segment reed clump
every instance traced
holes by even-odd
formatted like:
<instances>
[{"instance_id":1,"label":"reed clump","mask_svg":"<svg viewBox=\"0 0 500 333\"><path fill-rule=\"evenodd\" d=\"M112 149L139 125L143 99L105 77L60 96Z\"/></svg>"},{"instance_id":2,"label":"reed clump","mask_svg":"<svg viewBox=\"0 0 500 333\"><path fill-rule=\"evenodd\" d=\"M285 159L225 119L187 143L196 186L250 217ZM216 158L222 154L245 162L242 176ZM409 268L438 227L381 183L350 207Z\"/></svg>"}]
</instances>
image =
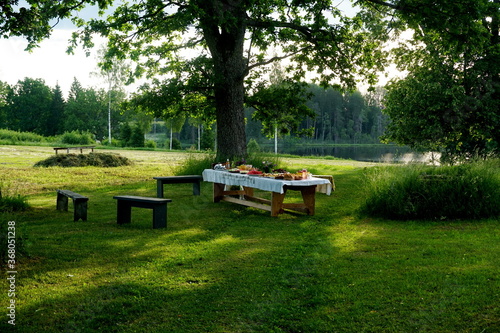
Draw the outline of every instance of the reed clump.
<instances>
[{"instance_id":1,"label":"reed clump","mask_svg":"<svg viewBox=\"0 0 500 333\"><path fill-rule=\"evenodd\" d=\"M433 166L413 165L372 168L366 170L366 199L361 208L361 212L369 216L401 220L416 219L476 219L500 216L500 160L491 160L489 161L480 161L451 166Z\"/></svg>"}]
</instances>

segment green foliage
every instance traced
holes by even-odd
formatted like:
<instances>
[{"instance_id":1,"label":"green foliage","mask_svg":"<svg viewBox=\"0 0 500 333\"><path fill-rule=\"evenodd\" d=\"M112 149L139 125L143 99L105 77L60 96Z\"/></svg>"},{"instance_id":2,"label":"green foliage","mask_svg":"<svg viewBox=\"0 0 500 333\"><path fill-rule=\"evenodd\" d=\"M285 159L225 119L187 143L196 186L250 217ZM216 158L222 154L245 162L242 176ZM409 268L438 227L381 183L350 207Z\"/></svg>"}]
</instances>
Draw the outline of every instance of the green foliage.
<instances>
[{"instance_id":1,"label":"green foliage","mask_svg":"<svg viewBox=\"0 0 500 333\"><path fill-rule=\"evenodd\" d=\"M132 133L132 128L128 122L124 122L126 123L121 124L120 129L120 139L122 143L123 146L129 146L129 143L131 139Z\"/></svg>"},{"instance_id":2,"label":"green foliage","mask_svg":"<svg viewBox=\"0 0 500 333\"><path fill-rule=\"evenodd\" d=\"M28 143L38 143L46 141L46 138L40 135L34 133L28 132L22 132L4 129L0 129L0 142L7 144Z\"/></svg>"},{"instance_id":3,"label":"green foliage","mask_svg":"<svg viewBox=\"0 0 500 333\"><path fill-rule=\"evenodd\" d=\"M127 146L132 147L144 147L145 143L144 133L142 129L139 124L134 124L134 125L131 129L131 131L130 140L126 142Z\"/></svg>"},{"instance_id":4,"label":"green foliage","mask_svg":"<svg viewBox=\"0 0 500 333\"><path fill-rule=\"evenodd\" d=\"M7 212L25 211L30 207L27 201L28 197L18 194L5 194L9 192L5 187L0 184L0 213Z\"/></svg>"},{"instance_id":5,"label":"green foliage","mask_svg":"<svg viewBox=\"0 0 500 333\"><path fill-rule=\"evenodd\" d=\"M156 148L157 145L155 141L153 140L146 140L144 146L144 147L149 148L154 148L152 149Z\"/></svg>"},{"instance_id":6,"label":"green foliage","mask_svg":"<svg viewBox=\"0 0 500 333\"><path fill-rule=\"evenodd\" d=\"M182 148L180 140L176 138L172 138L172 142L171 149L176 150L181 150ZM165 147L168 149L170 149L170 139L167 139L165 143Z\"/></svg>"},{"instance_id":7,"label":"green foliage","mask_svg":"<svg viewBox=\"0 0 500 333\"><path fill-rule=\"evenodd\" d=\"M299 131L299 127L304 118L314 118L315 114L313 110L308 107L305 103L313 96L307 90L307 85L301 82L287 81L284 81L268 86L261 84L257 86L255 93L247 98L246 103L257 111L253 113L252 118L261 121L263 126L262 131L269 138L274 137L276 130L279 135L289 135L294 132L297 135L313 134L311 128Z\"/></svg>"},{"instance_id":8,"label":"green foliage","mask_svg":"<svg viewBox=\"0 0 500 333\"><path fill-rule=\"evenodd\" d=\"M185 98L194 94L196 98L201 95L209 104L202 113L205 119L213 118L210 112L215 109L217 117L218 144L217 153L223 157L244 155L246 150L245 121L242 115L245 91L252 91L268 70L267 65L285 59L291 59L285 71L292 82L297 82L309 72L316 72L322 85L333 84L353 88L358 76L366 77L371 83L375 82L376 72L381 69L385 62L378 37L385 38L382 34L372 35L365 29L361 20L348 18L329 1L306 0L290 4L277 1L263 1L240 2L233 7L220 0L163 2L151 0L126 3L117 6L113 14L105 18L84 22L80 19L75 20L81 29L74 35L72 49L81 41L85 47L93 46L91 35L98 32L109 39L108 56L123 59L128 57L135 61L134 75L153 77L167 73L172 73L167 80L156 79L146 90L152 91L155 98L146 99L161 107L148 108L162 114L166 106L181 102L187 110L192 103L185 102ZM192 49L200 55L186 60L177 57L177 50L185 48ZM176 39L178 35L185 33L186 27L193 27L194 37L186 39ZM280 129L287 132L297 118L291 116ZM282 52L272 58L266 52L273 48Z\"/></svg>"},{"instance_id":9,"label":"green foliage","mask_svg":"<svg viewBox=\"0 0 500 333\"><path fill-rule=\"evenodd\" d=\"M204 169L211 169L212 165L215 160L215 154L201 154L189 153L186 158L174 171L175 175L201 175Z\"/></svg>"},{"instance_id":10,"label":"green foliage","mask_svg":"<svg viewBox=\"0 0 500 333\"><path fill-rule=\"evenodd\" d=\"M455 166L447 166L435 167L416 165L372 168L366 171L366 201L361 209L363 213L372 216L394 219L474 219L500 216L500 163L497 159L493 161L469 163Z\"/></svg>"},{"instance_id":11,"label":"green foliage","mask_svg":"<svg viewBox=\"0 0 500 333\"><path fill-rule=\"evenodd\" d=\"M99 153L91 153L87 154L60 154L54 155L44 160L38 162L33 166L38 167L82 167L86 166L105 167L115 167L131 165L133 163L127 158L117 154Z\"/></svg>"},{"instance_id":12,"label":"green foliage","mask_svg":"<svg viewBox=\"0 0 500 333\"><path fill-rule=\"evenodd\" d=\"M215 139L214 132L212 129L205 129L202 134L201 139L200 148L203 150L214 150Z\"/></svg>"},{"instance_id":13,"label":"green foliage","mask_svg":"<svg viewBox=\"0 0 500 333\"><path fill-rule=\"evenodd\" d=\"M76 131L66 132L61 135L60 140L63 144L76 145L89 145L95 143L93 136L91 133L74 130Z\"/></svg>"},{"instance_id":14,"label":"green foliage","mask_svg":"<svg viewBox=\"0 0 500 333\"><path fill-rule=\"evenodd\" d=\"M250 139L247 145L247 150L249 154L256 153L261 151L261 149L259 145L256 140L252 138L253 139Z\"/></svg>"},{"instance_id":15,"label":"green foliage","mask_svg":"<svg viewBox=\"0 0 500 333\"><path fill-rule=\"evenodd\" d=\"M45 83L42 79L36 79L26 78L23 80L19 80L17 84L7 91L6 104L3 108L4 115L0 127L7 128L14 130L25 132L33 132L42 135L51 135L52 133L48 130L51 125L49 123L52 103L54 96L52 91Z\"/></svg>"},{"instance_id":16,"label":"green foliage","mask_svg":"<svg viewBox=\"0 0 500 333\"><path fill-rule=\"evenodd\" d=\"M409 71L406 78L392 82L388 87L385 111L392 120L384 139L424 150L440 151L449 160L470 158L476 156L485 157L497 152L500 145L500 119L497 114L500 107L500 27L499 23L500 17L497 1L483 0L445 1L423 0L395 4L390 10L399 20L398 28L404 30L413 29L412 39L402 42L392 52L400 70ZM388 2L365 0L382 6L388 6Z\"/></svg>"}]
</instances>

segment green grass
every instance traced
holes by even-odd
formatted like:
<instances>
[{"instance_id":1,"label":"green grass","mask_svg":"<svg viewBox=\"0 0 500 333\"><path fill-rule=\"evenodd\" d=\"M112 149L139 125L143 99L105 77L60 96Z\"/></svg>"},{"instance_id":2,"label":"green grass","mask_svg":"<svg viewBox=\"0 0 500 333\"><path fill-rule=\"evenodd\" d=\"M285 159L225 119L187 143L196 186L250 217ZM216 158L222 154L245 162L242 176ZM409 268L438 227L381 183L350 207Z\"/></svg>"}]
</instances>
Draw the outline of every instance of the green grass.
<instances>
[{"instance_id":1,"label":"green grass","mask_svg":"<svg viewBox=\"0 0 500 333\"><path fill-rule=\"evenodd\" d=\"M367 170L366 200L361 210L370 216L399 219L473 219L495 217L500 216L500 159L485 161L476 161L454 166L435 166L413 165L372 168Z\"/></svg>"},{"instance_id":2,"label":"green grass","mask_svg":"<svg viewBox=\"0 0 500 333\"><path fill-rule=\"evenodd\" d=\"M267 212L223 202L214 205L211 200L211 184L202 183L202 196L192 196L191 184L172 185L165 188L166 196L173 200L169 207L167 229L151 229L151 211L133 208L131 225L116 225L116 204L112 198L114 194L156 195L154 176L171 175L188 155L179 153L135 151L118 151L122 155L134 160L134 165L115 168L32 168L33 164L53 153L49 147L0 147L0 180L29 198L32 209L26 212L0 215L0 222L16 221L16 230L31 255L18 263L16 327L23 332L496 332L500 331L499 224L498 219L454 221L410 221L400 222L359 217L356 213L363 201L363 168L371 165L349 161L284 158L279 161L292 169L305 167L317 173L334 174L337 190L332 196L317 194L316 216L285 215L273 219ZM89 221L72 222L72 212L55 211L56 188L65 188L89 196ZM7 303L7 284L2 279L0 300L4 310ZM4 316L0 325L2 331L9 327ZM301 200L292 190L289 200Z\"/></svg>"}]
</instances>

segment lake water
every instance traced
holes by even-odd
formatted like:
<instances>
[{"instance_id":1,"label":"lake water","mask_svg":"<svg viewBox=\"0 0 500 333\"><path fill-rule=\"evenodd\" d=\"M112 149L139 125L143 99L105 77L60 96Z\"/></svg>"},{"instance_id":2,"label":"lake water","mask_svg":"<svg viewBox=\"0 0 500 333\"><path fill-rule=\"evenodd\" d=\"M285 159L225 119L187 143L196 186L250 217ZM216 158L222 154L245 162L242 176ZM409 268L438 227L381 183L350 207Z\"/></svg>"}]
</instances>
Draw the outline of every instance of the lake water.
<instances>
[{"instance_id":1,"label":"lake water","mask_svg":"<svg viewBox=\"0 0 500 333\"><path fill-rule=\"evenodd\" d=\"M284 147L278 149L278 153L283 153L304 156L333 156L338 158L356 160L356 161L394 163L429 162L433 158L435 159L439 157L436 154L428 153L423 154L414 152L410 148L391 145L343 145L341 146L326 146L322 147L314 146L306 146Z\"/></svg>"}]
</instances>

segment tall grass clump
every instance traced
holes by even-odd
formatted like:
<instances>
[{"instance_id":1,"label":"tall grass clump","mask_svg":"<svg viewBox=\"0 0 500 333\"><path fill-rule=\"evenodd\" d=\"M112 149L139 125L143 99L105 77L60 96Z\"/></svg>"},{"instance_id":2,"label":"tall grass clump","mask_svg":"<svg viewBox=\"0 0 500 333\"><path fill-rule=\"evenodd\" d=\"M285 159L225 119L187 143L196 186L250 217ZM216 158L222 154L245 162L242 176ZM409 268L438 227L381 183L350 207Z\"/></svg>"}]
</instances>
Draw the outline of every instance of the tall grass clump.
<instances>
[{"instance_id":1,"label":"tall grass clump","mask_svg":"<svg viewBox=\"0 0 500 333\"><path fill-rule=\"evenodd\" d=\"M6 194L5 189L0 184L0 213L5 212L25 211L30 207L27 201L27 197L19 194L15 195L10 194Z\"/></svg>"},{"instance_id":2,"label":"tall grass clump","mask_svg":"<svg viewBox=\"0 0 500 333\"><path fill-rule=\"evenodd\" d=\"M207 153L201 154L190 153L180 166L177 167L174 172L177 175L201 175L204 169L210 169L215 160L215 154L211 153Z\"/></svg>"},{"instance_id":3,"label":"tall grass clump","mask_svg":"<svg viewBox=\"0 0 500 333\"><path fill-rule=\"evenodd\" d=\"M31 143L40 143L46 141L46 138L40 135L34 133L28 132L22 132L5 129L0 129L0 144L8 144Z\"/></svg>"},{"instance_id":4,"label":"tall grass clump","mask_svg":"<svg viewBox=\"0 0 500 333\"><path fill-rule=\"evenodd\" d=\"M73 131L69 132L65 132L65 133L61 135L60 139L61 143L65 144L74 145L87 145L95 143L94 139L92 134L87 132Z\"/></svg>"},{"instance_id":5,"label":"tall grass clump","mask_svg":"<svg viewBox=\"0 0 500 333\"><path fill-rule=\"evenodd\" d=\"M415 219L475 219L500 216L500 165L499 160L474 162L453 166L431 166L415 165L372 168L366 170L366 200L361 208L361 212L369 216L400 220Z\"/></svg>"}]
</instances>

